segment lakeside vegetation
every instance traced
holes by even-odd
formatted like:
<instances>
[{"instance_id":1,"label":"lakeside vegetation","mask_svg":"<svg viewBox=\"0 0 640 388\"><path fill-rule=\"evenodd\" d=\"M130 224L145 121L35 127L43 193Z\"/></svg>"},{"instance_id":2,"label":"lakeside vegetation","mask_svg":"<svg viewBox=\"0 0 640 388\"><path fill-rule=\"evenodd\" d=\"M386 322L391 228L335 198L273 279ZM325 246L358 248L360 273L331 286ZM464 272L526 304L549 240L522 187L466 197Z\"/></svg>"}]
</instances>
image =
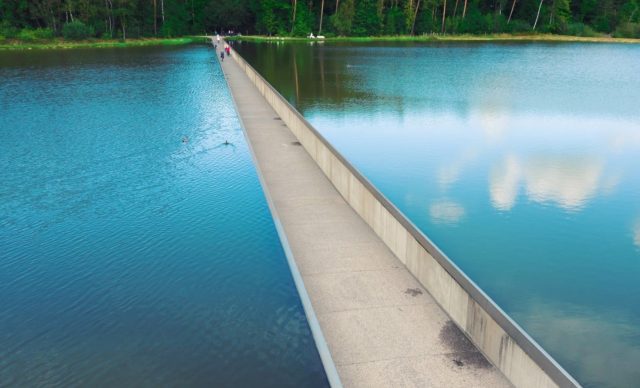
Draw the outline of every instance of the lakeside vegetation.
<instances>
[{"instance_id":1,"label":"lakeside vegetation","mask_svg":"<svg viewBox=\"0 0 640 388\"><path fill-rule=\"evenodd\" d=\"M419 35L374 36L368 37L330 37L322 40L328 42L455 42L488 42L492 41L501 42L575 42L610 43L629 43L640 44L640 39L624 38L615 38L606 36L588 37L583 37L553 34L485 34L481 35L475 34L427 34ZM12 40L0 41L0 50L62 49L83 48L109 48L151 46L167 46L184 45L194 43L209 43L209 39L203 36L189 36L177 38L144 38L121 40L90 39L78 41L66 40L62 38L54 38L47 40L32 40L28 41ZM227 38L227 40L239 40L259 42L318 42L316 38L298 37L261 36L255 35L243 35Z\"/></svg>"},{"instance_id":2,"label":"lakeside vegetation","mask_svg":"<svg viewBox=\"0 0 640 388\"><path fill-rule=\"evenodd\" d=\"M607 36L601 36L587 37L552 34L505 34L436 34L414 35L381 36L359 37L331 37L320 40L316 38L298 37L260 36L255 35L241 36L227 38L227 40L238 40L258 42L318 42L322 41L329 42L438 42L447 42L451 41L468 42L502 41L507 42L511 41L530 42L583 42L606 43L633 43L640 44L640 39L632 38L615 38Z\"/></svg>"},{"instance_id":3,"label":"lakeside vegetation","mask_svg":"<svg viewBox=\"0 0 640 388\"><path fill-rule=\"evenodd\" d=\"M119 40L107 40L95 39L79 41L72 41L61 39L56 39L26 42L17 40L12 40L0 42L0 50L18 50L41 49L59 49L82 48L126 47L145 46L169 46L182 45L199 42L207 42L208 40L202 37L183 37L179 38L150 38Z\"/></svg>"},{"instance_id":4,"label":"lakeside vegetation","mask_svg":"<svg viewBox=\"0 0 640 388\"><path fill-rule=\"evenodd\" d=\"M501 42L569 42L614 43L625 43L640 44L640 39L624 38L614 38L605 36L595 37L583 37L553 34L486 34L482 35L466 34L451 35L430 34L428 35L406 35L362 37L332 37L322 40L328 42L425 42L488 42L492 41ZM65 40L60 38L47 40L33 41L6 40L0 42L0 50L62 49L83 48L110 48L148 46L167 46L184 45L194 43L209 43L209 39L203 36L189 36L178 38L145 38L121 40L110 40L94 39L78 41ZM239 40L259 42L318 42L318 39L303 37L289 37L245 35L227 38L227 40Z\"/></svg>"},{"instance_id":5,"label":"lakeside vegetation","mask_svg":"<svg viewBox=\"0 0 640 388\"><path fill-rule=\"evenodd\" d=\"M389 39L450 40L478 40L470 35L479 35L481 40L504 39L505 34L513 34L512 40L568 40L548 37L558 35L585 37L592 41L605 41L609 38L640 38L640 0L285 0L0 0L0 42L2 46L52 47L129 45L130 39L165 38L200 35L221 31L230 31L268 36L303 37L311 33L334 37L382 37Z\"/></svg>"}]
</instances>

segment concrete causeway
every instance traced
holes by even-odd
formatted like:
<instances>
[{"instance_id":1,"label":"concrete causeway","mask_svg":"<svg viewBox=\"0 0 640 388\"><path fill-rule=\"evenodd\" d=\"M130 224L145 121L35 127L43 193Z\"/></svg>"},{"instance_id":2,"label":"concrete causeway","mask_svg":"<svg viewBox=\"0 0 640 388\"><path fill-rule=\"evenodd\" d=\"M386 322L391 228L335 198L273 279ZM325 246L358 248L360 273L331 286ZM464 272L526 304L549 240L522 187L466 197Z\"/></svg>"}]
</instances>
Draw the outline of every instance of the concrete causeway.
<instances>
[{"instance_id":1,"label":"concrete causeway","mask_svg":"<svg viewBox=\"0 0 640 388\"><path fill-rule=\"evenodd\" d=\"M226 57L221 65L233 97L274 214L282 227L342 383L346 387L507 387L511 385L499 370L491 365L450 319L437 303L367 224L348 204L235 61ZM222 44L218 44L218 60Z\"/></svg>"}]
</instances>

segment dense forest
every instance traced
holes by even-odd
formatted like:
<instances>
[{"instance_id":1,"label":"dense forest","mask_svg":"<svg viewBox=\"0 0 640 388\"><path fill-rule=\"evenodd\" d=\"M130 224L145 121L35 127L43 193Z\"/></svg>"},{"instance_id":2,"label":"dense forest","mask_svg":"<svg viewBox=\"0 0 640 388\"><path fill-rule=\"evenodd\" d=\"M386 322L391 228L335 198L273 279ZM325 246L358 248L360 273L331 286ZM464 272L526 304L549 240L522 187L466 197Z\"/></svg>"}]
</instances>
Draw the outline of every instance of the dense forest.
<instances>
[{"instance_id":1,"label":"dense forest","mask_svg":"<svg viewBox=\"0 0 640 388\"><path fill-rule=\"evenodd\" d=\"M41 40L60 36L66 39L157 37L172 37L232 30L238 33L289 36L305 36L312 32L328 36L368 36L391 35L523 33L540 32L584 36L605 35L640 38L640 0L0 0L0 39Z\"/></svg>"}]
</instances>

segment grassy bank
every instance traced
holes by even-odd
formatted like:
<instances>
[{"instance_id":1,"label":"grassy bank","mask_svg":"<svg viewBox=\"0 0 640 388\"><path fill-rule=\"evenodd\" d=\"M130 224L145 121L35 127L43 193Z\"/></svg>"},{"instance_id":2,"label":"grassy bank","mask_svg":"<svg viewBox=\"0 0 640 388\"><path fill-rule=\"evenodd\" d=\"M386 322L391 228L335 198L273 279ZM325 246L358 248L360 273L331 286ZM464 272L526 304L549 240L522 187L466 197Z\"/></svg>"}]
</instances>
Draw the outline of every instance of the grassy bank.
<instances>
[{"instance_id":1,"label":"grassy bank","mask_svg":"<svg viewBox=\"0 0 640 388\"><path fill-rule=\"evenodd\" d=\"M585 42L608 43L640 43L640 39L616 38L606 36L596 37L585 37L561 35L549 34L529 34L525 35L505 34L492 34L488 35L431 35L409 36L391 36L369 37L335 37L323 39L324 41L331 42L447 42L451 41L468 42L478 41L479 42L489 42L493 41L500 42L520 41L521 42ZM309 42L318 41L318 39L287 37L247 36L229 38L251 41L294 41Z\"/></svg>"},{"instance_id":2,"label":"grassy bank","mask_svg":"<svg viewBox=\"0 0 640 388\"><path fill-rule=\"evenodd\" d=\"M584 42L611 43L640 43L640 39L614 38L605 36L593 37L584 37L548 34L531 34L525 35L503 34L477 35L436 35L404 36L354 37L334 37L323 39L328 42L457 42L492 42ZM0 40L0 50L60 49L86 48L124 47L153 46L162 45L169 46L208 42L208 38L200 36L189 36L178 38L154 38L118 40L101 40L95 39L83 41L70 41L59 38L50 40L28 42L16 40ZM297 37L242 36L241 36L228 38L230 40L239 39L248 41L267 42L280 41L303 42L317 42L317 39Z\"/></svg>"},{"instance_id":3,"label":"grassy bank","mask_svg":"<svg viewBox=\"0 0 640 388\"><path fill-rule=\"evenodd\" d=\"M161 45L166 46L183 45L192 43L209 42L205 37L182 37L180 38L158 38L136 39L127 39L126 41L116 40L99 40L73 41L69 41L62 39L57 39L33 42L27 42L16 40L0 41L0 50L19 50L42 49L61 49L84 48L126 47L149 46L156 46Z\"/></svg>"}]
</instances>

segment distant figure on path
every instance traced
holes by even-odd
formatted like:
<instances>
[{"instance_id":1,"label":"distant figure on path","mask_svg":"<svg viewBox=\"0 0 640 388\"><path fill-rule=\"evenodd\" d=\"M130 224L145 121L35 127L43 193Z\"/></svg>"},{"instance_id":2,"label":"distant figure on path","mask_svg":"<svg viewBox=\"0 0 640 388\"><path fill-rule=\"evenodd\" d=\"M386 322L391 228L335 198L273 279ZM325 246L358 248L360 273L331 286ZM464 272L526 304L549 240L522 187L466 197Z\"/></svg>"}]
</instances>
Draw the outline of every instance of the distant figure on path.
<instances>
[{"instance_id":1,"label":"distant figure on path","mask_svg":"<svg viewBox=\"0 0 640 388\"><path fill-rule=\"evenodd\" d=\"M221 51L220 55L222 63L224 60L224 55L225 57L224 51Z\"/></svg>"},{"instance_id":2,"label":"distant figure on path","mask_svg":"<svg viewBox=\"0 0 640 388\"><path fill-rule=\"evenodd\" d=\"M216 38L218 43L220 42L220 38L221 39L219 34L216 34Z\"/></svg>"}]
</instances>

